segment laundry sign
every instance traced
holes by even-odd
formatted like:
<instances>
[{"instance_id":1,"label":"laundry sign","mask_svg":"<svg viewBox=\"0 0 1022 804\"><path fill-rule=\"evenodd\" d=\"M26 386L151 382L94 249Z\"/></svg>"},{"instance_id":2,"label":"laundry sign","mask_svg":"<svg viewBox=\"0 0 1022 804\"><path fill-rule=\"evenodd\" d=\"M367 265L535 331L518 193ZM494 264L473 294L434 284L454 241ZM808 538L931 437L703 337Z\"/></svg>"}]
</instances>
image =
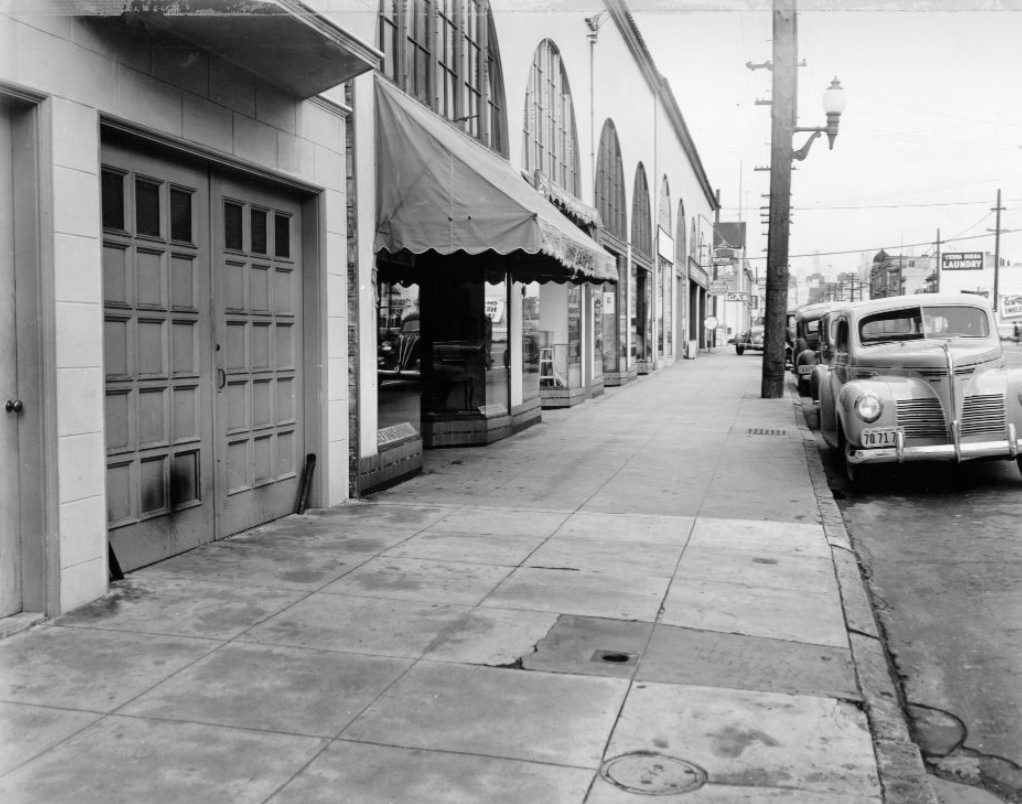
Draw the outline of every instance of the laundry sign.
<instances>
[{"instance_id":1,"label":"laundry sign","mask_svg":"<svg viewBox=\"0 0 1022 804\"><path fill-rule=\"evenodd\" d=\"M942 270L979 270L983 268L983 252L949 252L941 255L942 259Z\"/></svg>"}]
</instances>

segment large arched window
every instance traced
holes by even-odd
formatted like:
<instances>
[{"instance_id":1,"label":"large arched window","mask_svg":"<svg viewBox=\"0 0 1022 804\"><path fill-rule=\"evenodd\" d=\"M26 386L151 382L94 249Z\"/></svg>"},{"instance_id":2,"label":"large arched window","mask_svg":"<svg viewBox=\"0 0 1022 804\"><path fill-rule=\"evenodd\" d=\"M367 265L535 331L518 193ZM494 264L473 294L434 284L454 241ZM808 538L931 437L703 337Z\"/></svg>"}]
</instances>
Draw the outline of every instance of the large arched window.
<instances>
[{"instance_id":1,"label":"large arched window","mask_svg":"<svg viewBox=\"0 0 1022 804\"><path fill-rule=\"evenodd\" d=\"M576 125L569 82L558 49L550 39L544 39L535 51L526 92L524 121L523 162L525 170L531 175L538 170L557 186L576 197L580 196L580 172Z\"/></svg>"},{"instance_id":2,"label":"large arched window","mask_svg":"<svg viewBox=\"0 0 1022 804\"><path fill-rule=\"evenodd\" d=\"M684 263L684 258L687 253L686 246L685 213L683 201L679 201L676 219L676 240L675 245L676 263Z\"/></svg>"},{"instance_id":3,"label":"large arched window","mask_svg":"<svg viewBox=\"0 0 1022 804\"><path fill-rule=\"evenodd\" d=\"M503 156L508 157L507 123L500 56L489 0L381 0L379 14L379 45L384 54L382 72L407 92Z\"/></svg>"},{"instance_id":4,"label":"large arched window","mask_svg":"<svg viewBox=\"0 0 1022 804\"><path fill-rule=\"evenodd\" d=\"M631 241L633 252L639 258L644 258L645 262L650 262L652 257L652 227L649 191L644 166L639 162L635 176L633 195L632 213Z\"/></svg>"},{"instance_id":5,"label":"large arched window","mask_svg":"<svg viewBox=\"0 0 1022 804\"><path fill-rule=\"evenodd\" d=\"M659 198L658 215L658 224L669 236L671 231L671 221L670 194L668 178L664 175L661 182Z\"/></svg>"},{"instance_id":6,"label":"large arched window","mask_svg":"<svg viewBox=\"0 0 1022 804\"><path fill-rule=\"evenodd\" d=\"M627 220L625 180L620 148L615 126L609 118L604 123L600 138L596 169L595 204L600 215L604 229L621 240L623 244L627 242Z\"/></svg>"}]
</instances>

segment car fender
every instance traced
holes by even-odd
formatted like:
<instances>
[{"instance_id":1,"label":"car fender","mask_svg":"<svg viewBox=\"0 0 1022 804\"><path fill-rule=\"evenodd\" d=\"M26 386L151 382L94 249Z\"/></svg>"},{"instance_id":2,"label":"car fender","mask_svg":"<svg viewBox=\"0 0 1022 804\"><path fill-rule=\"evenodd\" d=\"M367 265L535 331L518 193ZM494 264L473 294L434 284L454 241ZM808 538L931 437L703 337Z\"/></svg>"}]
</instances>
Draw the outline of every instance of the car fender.
<instances>
[{"instance_id":1,"label":"car fender","mask_svg":"<svg viewBox=\"0 0 1022 804\"><path fill-rule=\"evenodd\" d=\"M830 383L830 368L827 364L819 363L814 366L809 378L811 397L814 403L820 403L821 389Z\"/></svg>"},{"instance_id":2,"label":"car fender","mask_svg":"<svg viewBox=\"0 0 1022 804\"><path fill-rule=\"evenodd\" d=\"M833 385L833 374L828 365L820 364L814 370L814 375L817 380L819 407L819 427L825 441L832 447L836 447L837 443L836 435L835 404Z\"/></svg>"},{"instance_id":3,"label":"car fender","mask_svg":"<svg viewBox=\"0 0 1022 804\"><path fill-rule=\"evenodd\" d=\"M898 423L897 410L897 400L902 399L923 399L936 397L935 392L925 380L915 377L886 376L881 377L852 380L841 388L837 402L837 407L845 441L854 447L861 446L862 430L869 428L896 427ZM864 422L854 411L855 402L864 394L873 394L880 400L882 407L881 415L874 422Z\"/></svg>"}]
</instances>

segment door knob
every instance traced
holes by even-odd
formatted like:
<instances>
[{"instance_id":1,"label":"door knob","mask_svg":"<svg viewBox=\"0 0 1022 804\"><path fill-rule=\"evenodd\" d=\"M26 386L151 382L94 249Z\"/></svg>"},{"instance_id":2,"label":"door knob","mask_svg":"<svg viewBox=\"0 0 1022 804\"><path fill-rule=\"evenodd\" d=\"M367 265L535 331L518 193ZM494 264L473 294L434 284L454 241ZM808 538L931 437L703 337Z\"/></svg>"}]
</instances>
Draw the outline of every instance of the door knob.
<instances>
[{"instance_id":1,"label":"door knob","mask_svg":"<svg viewBox=\"0 0 1022 804\"><path fill-rule=\"evenodd\" d=\"M20 399L12 400L8 399L5 403L5 408L6 412L20 413L23 409L23 404Z\"/></svg>"}]
</instances>

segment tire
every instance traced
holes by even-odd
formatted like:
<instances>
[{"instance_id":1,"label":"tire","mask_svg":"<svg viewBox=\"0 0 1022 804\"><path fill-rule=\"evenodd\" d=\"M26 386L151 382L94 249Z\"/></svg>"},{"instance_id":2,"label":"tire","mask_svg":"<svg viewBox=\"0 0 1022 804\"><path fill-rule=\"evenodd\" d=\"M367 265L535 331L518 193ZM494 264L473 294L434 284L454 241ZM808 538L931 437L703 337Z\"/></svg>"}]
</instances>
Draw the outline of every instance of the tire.
<instances>
[{"instance_id":1,"label":"tire","mask_svg":"<svg viewBox=\"0 0 1022 804\"><path fill-rule=\"evenodd\" d=\"M742 346L736 346L736 352L738 356L742 356L744 354L745 348Z\"/></svg>"},{"instance_id":2,"label":"tire","mask_svg":"<svg viewBox=\"0 0 1022 804\"><path fill-rule=\"evenodd\" d=\"M873 467L866 464L854 464L848 460L848 446L844 437L841 422L837 421L840 458L846 480L851 489L857 493L863 493L869 491L872 486L873 474Z\"/></svg>"},{"instance_id":3,"label":"tire","mask_svg":"<svg viewBox=\"0 0 1022 804\"><path fill-rule=\"evenodd\" d=\"M797 382L799 396L806 397L810 396L810 386L808 378L804 375L799 375Z\"/></svg>"},{"instance_id":4,"label":"tire","mask_svg":"<svg viewBox=\"0 0 1022 804\"><path fill-rule=\"evenodd\" d=\"M1022 456L1020 456L1016 458L1016 463L1021 474L1022 472Z\"/></svg>"}]
</instances>

